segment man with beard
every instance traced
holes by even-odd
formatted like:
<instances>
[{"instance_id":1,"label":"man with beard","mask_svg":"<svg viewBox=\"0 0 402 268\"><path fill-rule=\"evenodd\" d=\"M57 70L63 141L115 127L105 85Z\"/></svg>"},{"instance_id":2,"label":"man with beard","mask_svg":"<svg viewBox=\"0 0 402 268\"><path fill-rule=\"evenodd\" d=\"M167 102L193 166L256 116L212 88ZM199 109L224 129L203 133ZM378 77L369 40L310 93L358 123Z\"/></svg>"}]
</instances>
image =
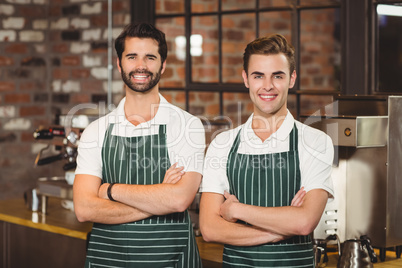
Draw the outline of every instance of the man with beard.
<instances>
[{"instance_id":1,"label":"man with beard","mask_svg":"<svg viewBox=\"0 0 402 268\"><path fill-rule=\"evenodd\" d=\"M94 223L89 240L86 262L86 267L202 267L191 223L187 209L193 200L200 184L205 144L204 128L200 120L186 112L168 103L159 92L159 80L166 67L167 47L164 33L149 24L129 24L115 41L115 48L118 56L117 65L125 85L125 97L114 111L92 123L86 128L81 137L78 151L76 175L74 185L74 205L76 215L79 221L90 221Z\"/></svg>"}]
</instances>

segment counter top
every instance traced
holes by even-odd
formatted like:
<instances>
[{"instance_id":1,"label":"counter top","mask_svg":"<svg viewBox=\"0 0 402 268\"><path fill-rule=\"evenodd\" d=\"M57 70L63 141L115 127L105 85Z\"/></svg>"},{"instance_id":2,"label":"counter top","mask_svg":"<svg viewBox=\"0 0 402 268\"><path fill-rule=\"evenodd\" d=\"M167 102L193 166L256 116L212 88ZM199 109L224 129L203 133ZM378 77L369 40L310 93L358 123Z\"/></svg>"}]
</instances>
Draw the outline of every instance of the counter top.
<instances>
[{"instance_id":1,"label":"counter top","mask_svg":"<svg viewBox=\"0 0 402 268\"><path fill-rule=\"evenodd\" d=\"M0 200L0 221L2 221L24 226L41 230L85 240L87 239L87 234L91 231L92 223L80 223L76 218L74 212L66 209L61 206L61 199L53 198L48 198L47 213L45 216L40 212L33 212L28 210L23 199ZM214 243L208 243L203 240L202 237L196 237L201 257L208 265L204 265L207 267L220 267L222 261L223 245Z\"/></svg>"},{"instance_id":2,"label":"counter top","mask_svg":"<svg viewBox=\"0 0 402 268\"><path fill-rule=\"evenodd\" d=\"M23 199L0 200L0 221L3 221L15 224L33 228L54 233L81 239L85 240L87 239L87 235L90 231L92 227L92 223L80 223L76 218L74 212L66 209L61 206L61 200L56 198L48 198L47 212L46 216L40 212L33 212L28 210Z\"/></svg>"}]
</instances>

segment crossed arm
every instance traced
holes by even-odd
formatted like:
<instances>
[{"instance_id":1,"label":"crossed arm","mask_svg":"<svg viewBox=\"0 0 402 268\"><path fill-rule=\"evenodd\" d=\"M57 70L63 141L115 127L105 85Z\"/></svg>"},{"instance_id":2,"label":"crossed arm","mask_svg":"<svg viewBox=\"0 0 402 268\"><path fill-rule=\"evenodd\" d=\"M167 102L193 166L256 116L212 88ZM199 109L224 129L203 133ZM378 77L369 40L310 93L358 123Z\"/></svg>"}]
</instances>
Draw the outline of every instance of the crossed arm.
<instances>
[{"instance_id":1,"label":"crossed arm","mask_svg":"<svg viewBox=\"0 0 402 268\"><path fill-rule=\"evenodd\" d=\"M328 194L326 191L319 189L308 191L307 195L303 190L298 192L292 202L292 206L280 207L262 207L243 204L239 202L235 196L227 193L224 195L206 192L202 194L200 208L200 224L201 230L204 240L211 242L216 242L242 246L250 246L279 241L291 236L298 235L306 235L312 232L318 223L324 210ZM247 225L236 223L237 220L241 220L251 225Z\"/></svg>"},{"instance_id":2,"label":"crossed arm","mask_svg":"<svg viewBox=\"0 0 402 268\"><path fill-rule=\"evenodd\" d=\"M201 174L194 172L183 173L183 168L178 168L174 164L166 173L163 183L151 185L137 185L115 184L112 189L112 196L117 202L110 201L107 196L107 191L108 183L101 184L101 179L95 176L82 174L77 174L74 183L74 206L77 219L82 222L87 221L109 224L118 224L141 220L149 217L153 215L163 215L171 213L184 211L192 202L197 191L201 180Z\"/></svg>"}]
</instances>

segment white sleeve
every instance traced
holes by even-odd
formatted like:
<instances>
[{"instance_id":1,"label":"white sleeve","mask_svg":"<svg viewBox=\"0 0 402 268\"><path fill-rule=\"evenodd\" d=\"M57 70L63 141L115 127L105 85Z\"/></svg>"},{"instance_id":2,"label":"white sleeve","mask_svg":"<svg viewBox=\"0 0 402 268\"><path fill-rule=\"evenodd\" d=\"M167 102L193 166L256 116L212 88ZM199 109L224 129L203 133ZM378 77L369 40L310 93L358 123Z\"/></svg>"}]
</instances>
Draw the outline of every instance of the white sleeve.
<instances>
[{"instance_id":1,"label":"white sleeve","mask_svg":"<svg viewBox=\"0 0 402 268\"><path fill-rule=\"evenodd\" d=\"M227 163L228 157L233 141L234 140L229 141L228 138L234 135L229 135L230 131L226 131L218 135L211 143L208 148L205 159L204 164L203 178L200 187L200 192L211 192L215 193L224 194L224 190L225 191L229 192L229 183L226 172Z\"/></svg>"},{"instance_id":2,"label":"white sleeve","mask_svg":"<svg viewBox=\"0 0 402 268\"><path fill-rule=\"evenodd\" d=\"M103 142L103 139L105 132L103 131L100 132L100 124L99 119L93 122L85 129L80 138L78 147L77 166L75 174L86 174L96 176L102 179L102 163L101 154Z\"/></svg>"},{"instance_id":3,"label":"white sleeve","mask_svg":"<svg viewBox=\"0 0 402 268\"><path fill-rule=\"evenodd\" d=\"M334 154L334 147L331 138L323 132L307 127L302 129L303 133L301 140L299 137L299 145L300 165L302 181L302 186L304 186L306 191L314 189L325 189L330 195L329 201L332 201L334 195L332 179L331 177Z\"/></svg>"},{"instance_id":4,"label":"white sleeve","mask_svg":"<svg viewBox=\"0 0 402 268\"><path fill-rule=\"evenodd\" d=\"M172 130L174 137L172 142L174 146L170 147L168 142L169 152L169 157L171 160L171 164L178 162L178 166L183 166L185 172L196 172L202 174L203 168L203 164L205 149L205 130L203 125L200 119L194 116L192 116L186 120L185 126L181 127L176 126L176 129ZM174 125L170 125L170 127L175 127Z\"/></svg>"}]
</instances>

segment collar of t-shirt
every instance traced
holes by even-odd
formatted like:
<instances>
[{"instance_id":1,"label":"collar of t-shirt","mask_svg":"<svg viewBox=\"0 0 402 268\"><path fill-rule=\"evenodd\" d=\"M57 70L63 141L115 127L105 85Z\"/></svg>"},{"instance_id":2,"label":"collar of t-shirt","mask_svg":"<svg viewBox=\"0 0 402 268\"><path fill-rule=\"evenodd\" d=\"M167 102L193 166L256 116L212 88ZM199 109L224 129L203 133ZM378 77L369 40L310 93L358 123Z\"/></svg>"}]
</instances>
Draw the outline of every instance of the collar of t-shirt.
<instances>
[{"instance_id":1,"label":"collar of t-shirt","mask_svg":"<svg viewBox=\"0 0 402 268\"><path fill-rule=\"evenodd\" d=\"M118 106L115 111L117 120L116 123L121 125L122 126L128 126L133 127L137 129L142 128L149 128L154 125L166 125L169 121L169 116L171 108L171 104L167 102L167 100L160 94L159 93L160 101L159 106L157 111L154 117L150 120L146 122L144 122L136 126L132 125L127 119L125 116L124 108L125 100L126 102L126 97L123 98L120 102Z\"/></svg>"},{"instance_id":2,"label":"collar of t-shirt","mask_svg":"<svg viewBox=\"0 0 402 268\"><path fill-rule=\"evenodd\" d=\"M261 141L261 140L255 133L252 127L252 122L254 117L254 113L250 116L242 129L241 137L241 141L250 141L255 144L259 144L272 142L274 140L278 140L283 141L287 139L291 131L292 131L295 120L291 113L287 110L287 114L282 124L276 132L275 132L269 137L264 141Z\"/></svg>"}]
</instances>

